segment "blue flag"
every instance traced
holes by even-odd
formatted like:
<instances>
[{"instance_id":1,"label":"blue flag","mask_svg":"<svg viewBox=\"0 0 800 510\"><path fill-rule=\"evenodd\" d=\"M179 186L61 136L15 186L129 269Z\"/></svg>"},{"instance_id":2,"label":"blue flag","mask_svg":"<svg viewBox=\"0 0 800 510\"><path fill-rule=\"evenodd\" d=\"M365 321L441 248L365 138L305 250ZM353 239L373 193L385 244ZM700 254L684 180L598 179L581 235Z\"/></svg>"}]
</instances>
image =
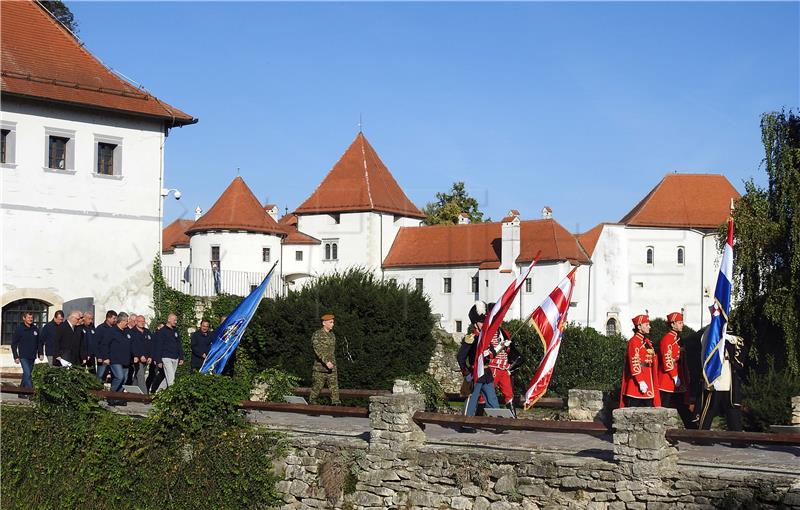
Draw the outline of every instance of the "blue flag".
<instances>
[{"instance_id":1,"label":"blue flag","mask_svg":"<svg viewBox=\"0 0 800 510\"><path fill-rule=\"evenodd\" d=\"M210 347L209 352L200 370L201 373L221 374L228 360L238 345L267 288L275 267L277 260L261 284L246 297L231 313L223 323L217 328L215 337Z\"/></svg>"},{"instance_id":2,"label":"blue flag","mask_svg":"<svg viewBox=\"0 0 800 510\"><path fill-rule=\"evenodd\" d=\"M722 260L715 290L714 303L711 307L711 321L703 335L702 341L703 355L703 374L707 385L710 386L721 376L723 364L725 347L725 338L730 308L733 271L733 220L729 218L727 242L724 247Z\"/></svg>"}]
</instances>

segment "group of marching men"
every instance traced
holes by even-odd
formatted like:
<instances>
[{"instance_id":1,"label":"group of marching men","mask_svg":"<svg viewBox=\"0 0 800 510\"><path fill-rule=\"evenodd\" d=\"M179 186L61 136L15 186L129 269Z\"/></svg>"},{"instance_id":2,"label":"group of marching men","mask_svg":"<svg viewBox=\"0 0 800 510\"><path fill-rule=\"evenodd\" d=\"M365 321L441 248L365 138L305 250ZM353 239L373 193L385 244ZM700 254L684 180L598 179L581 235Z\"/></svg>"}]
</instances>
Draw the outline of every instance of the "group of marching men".
<instances>
[{"instance_id":1,"label":"group of marching men","mask_svg":"<svg viewBox=\"0 0 800 510\"><path fill-rule=\"evenodd\" d=\"M124 384L137 386L142 393L152 393L173 384L178 365L184 364L184 352L175 314L169 314L165 322L159 322L154 333L147 328L145 316L108 310L103 323L95 327L92 312L71 311L65 319L63 311L58 310L51 321L39 330L33 322L33 313L22 312L22 323L13 332L11 348L15 363L20 364L23 372L21 387L32 388L32 368L37 359L43 361L46 355L48 364L59 367L82 366L95 372L101 383L111 376L111 391L122 391ZM191 368L199 371L209 351L214 335L208 320L203 320L191 338ZM233 375L234 360L232 356L222 374ZM110 405L125 405L125 400L109 399Z\"/></svg>"},{"instance_id":2,"label":"group of marching men","mask_svg":"<svg viewBox=\"0 0 800 510\"><path fill-rule=\"evenodd\" d=\"M741 372L744 368L741 338L729 336L726 343L721 377L709 384L690 385L691 374L703 374L702 367L691 367L680 334L684 326L682 313L674 312L666 316L670 329L661 340L657 352L649 338L650 322L648 315L638 315L633 320L634 336L628 341L620 394L620 407L669 407L677 410L686 428L709 429L715 416L725 415L728 430L742 431L741 410ZM504 398L503 406L515 414L513 388L511 375L523 362L523 358L515 347L508 331L500 327L481 357L488 368L478 380L473 380L472 364L475 359L475 349L486 315L487 305L478 302L469 310L470 330L462 341L457 357L460 368L465 379L461 392L466 396L465 415L474 416L480 403L489 408L501 408L495 388L499 388ZM692 386L702 390L699 396L692 391Z\"/></svg>"}]
</instances>

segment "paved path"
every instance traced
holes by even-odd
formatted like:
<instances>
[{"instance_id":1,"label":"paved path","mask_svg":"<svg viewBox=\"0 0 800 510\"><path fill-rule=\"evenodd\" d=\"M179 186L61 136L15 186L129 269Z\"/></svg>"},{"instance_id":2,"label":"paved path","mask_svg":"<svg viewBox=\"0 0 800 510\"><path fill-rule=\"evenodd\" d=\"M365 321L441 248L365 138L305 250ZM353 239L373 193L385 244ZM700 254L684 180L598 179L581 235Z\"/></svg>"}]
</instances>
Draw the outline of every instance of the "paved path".
<instances>
[{"instance_id":1,"label":"paved path","mask_svg":"<svg viewBox=\"0 0 800 510\"><path fill-rule=\"evenodd\" d=\"M613 444L609 435L598 437L582 434L529 431L505 431L498 433L487 430L479 430L474 433L463 433L451 428L428 424L425 428L428 444L439 445L458 445L498 449L547 452L587 456L610 461L613 456ZM746 448L736 448L723 444L699 445L682 442L678 444L680 464L698 466L726 467L748 471L778 472L800 476L800 447L776 446L753 446ZM247 411L248 420L269 429L335 437L347 437L368 440L370 428L369 418L311 416L302 414L260 411ZM112 411L133 416L144 416L151 406L147 404L130 402L125 407L109 407ZM30 405L30 401L6 394L2 394L3 403ZM108 407L105 402L100 402L104 407Z\"/></svg>"}]
</instances>

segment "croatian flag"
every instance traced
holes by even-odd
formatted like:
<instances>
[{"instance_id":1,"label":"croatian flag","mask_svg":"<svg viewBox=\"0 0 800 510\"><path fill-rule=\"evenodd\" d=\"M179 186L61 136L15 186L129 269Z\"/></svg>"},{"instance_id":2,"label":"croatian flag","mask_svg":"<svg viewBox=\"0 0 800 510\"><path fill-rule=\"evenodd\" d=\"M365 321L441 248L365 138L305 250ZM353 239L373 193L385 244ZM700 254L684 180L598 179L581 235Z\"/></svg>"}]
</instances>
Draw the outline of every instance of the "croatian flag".
<instances>
[{"instance_id":1,"label":"croatian flag","mask_svg":"<svg viewBox=\"0 0 800 510\"><path fill-rule=\"evenodd\" d=\"M711 314L711 321L703 335L702 341L703 351L703 373L706 383L710 387L721 374L725 349L725 338L730 308L733 271L733 218L728 219L728 232L727 241L724 247L722 261L715 289L714 302L710 308Z\"/></svg>"},{"instance_id":2,"label":"croatian flag","mask_svg":"<svg viewBox=\"0 0 800 510\"><path fill-rule=\"evenodd\" d=\"M489 349L491 340L497 332L501 325L504 317L510 307L521 287L539 258L540 251L529 266L526 271L520 273L516 280L511 283L500 299L496 302L487 316L482 327L475 352L475 359L473 365L473 377L476 382L485 373L484 362L484 352Z\"/></svg>"},{"instance_id":3,"label":"croatian flag","mask_svg":"<svg viewBox=\"0 0 800 510\"><path fill-rule=\"evenodd\" d=\"M544 347L544 355L526 391L523 405L525 409L529 408L545 394L553 373L559 352L564 328L575 283L575 273L577 268L573 268L570 272L531 315L531 323L536 331Z\"/></svg>"},{"instance_id":4,"label":"croatian flag","mask_svg":"<svg viewBox=\"0 0 800 510\"><path fill-rule=\"evenodd\" d=\"M238 345L246 328L253 316L265 293L277 262L277 260L260 285L255 289L232 311L223 324L218 327L207 356L200 370L201 373L221 374L228 360Z\"/></svg>"}]
</instances>

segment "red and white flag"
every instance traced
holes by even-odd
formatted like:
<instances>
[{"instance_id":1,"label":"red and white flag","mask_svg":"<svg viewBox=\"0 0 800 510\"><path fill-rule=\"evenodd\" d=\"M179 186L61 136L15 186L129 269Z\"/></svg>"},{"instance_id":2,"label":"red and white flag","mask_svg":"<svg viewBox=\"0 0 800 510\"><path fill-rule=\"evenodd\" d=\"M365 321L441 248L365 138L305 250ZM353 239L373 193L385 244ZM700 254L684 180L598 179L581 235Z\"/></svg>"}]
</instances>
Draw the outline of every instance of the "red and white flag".
<instances>
[{"instance_id":1,"label":"red and white flag","mask_svg":"<svg viewBox=\"0 0 800 510\"><path fill-rule=\"evenodd\" d=\"M528 409L540 398L544 395L551 379L560 348L563 330L565 326L575 280L575 268L570 272L531 315L531 323L538 335L544 347L544 356L531 381L525 394L524 403L524 409Z\"/></svg>"},{"instance_id":2,"label":"red and white flag","mask_svg":"<svg viewBox=\"0 0 800 510\"><path fill-rule=\"evenodd\" d=\"M525 280L538 260L540 253L539 252L526 270L520 273L516 280L511 283L500 299L496 302L487 316L482 327L475 352L475 359L473 365L473 377L476 382L485 373L483 353L489 348L491 340L497 332L501 325L504 317L511 305Z\"/></svg>"}]
</instances>

